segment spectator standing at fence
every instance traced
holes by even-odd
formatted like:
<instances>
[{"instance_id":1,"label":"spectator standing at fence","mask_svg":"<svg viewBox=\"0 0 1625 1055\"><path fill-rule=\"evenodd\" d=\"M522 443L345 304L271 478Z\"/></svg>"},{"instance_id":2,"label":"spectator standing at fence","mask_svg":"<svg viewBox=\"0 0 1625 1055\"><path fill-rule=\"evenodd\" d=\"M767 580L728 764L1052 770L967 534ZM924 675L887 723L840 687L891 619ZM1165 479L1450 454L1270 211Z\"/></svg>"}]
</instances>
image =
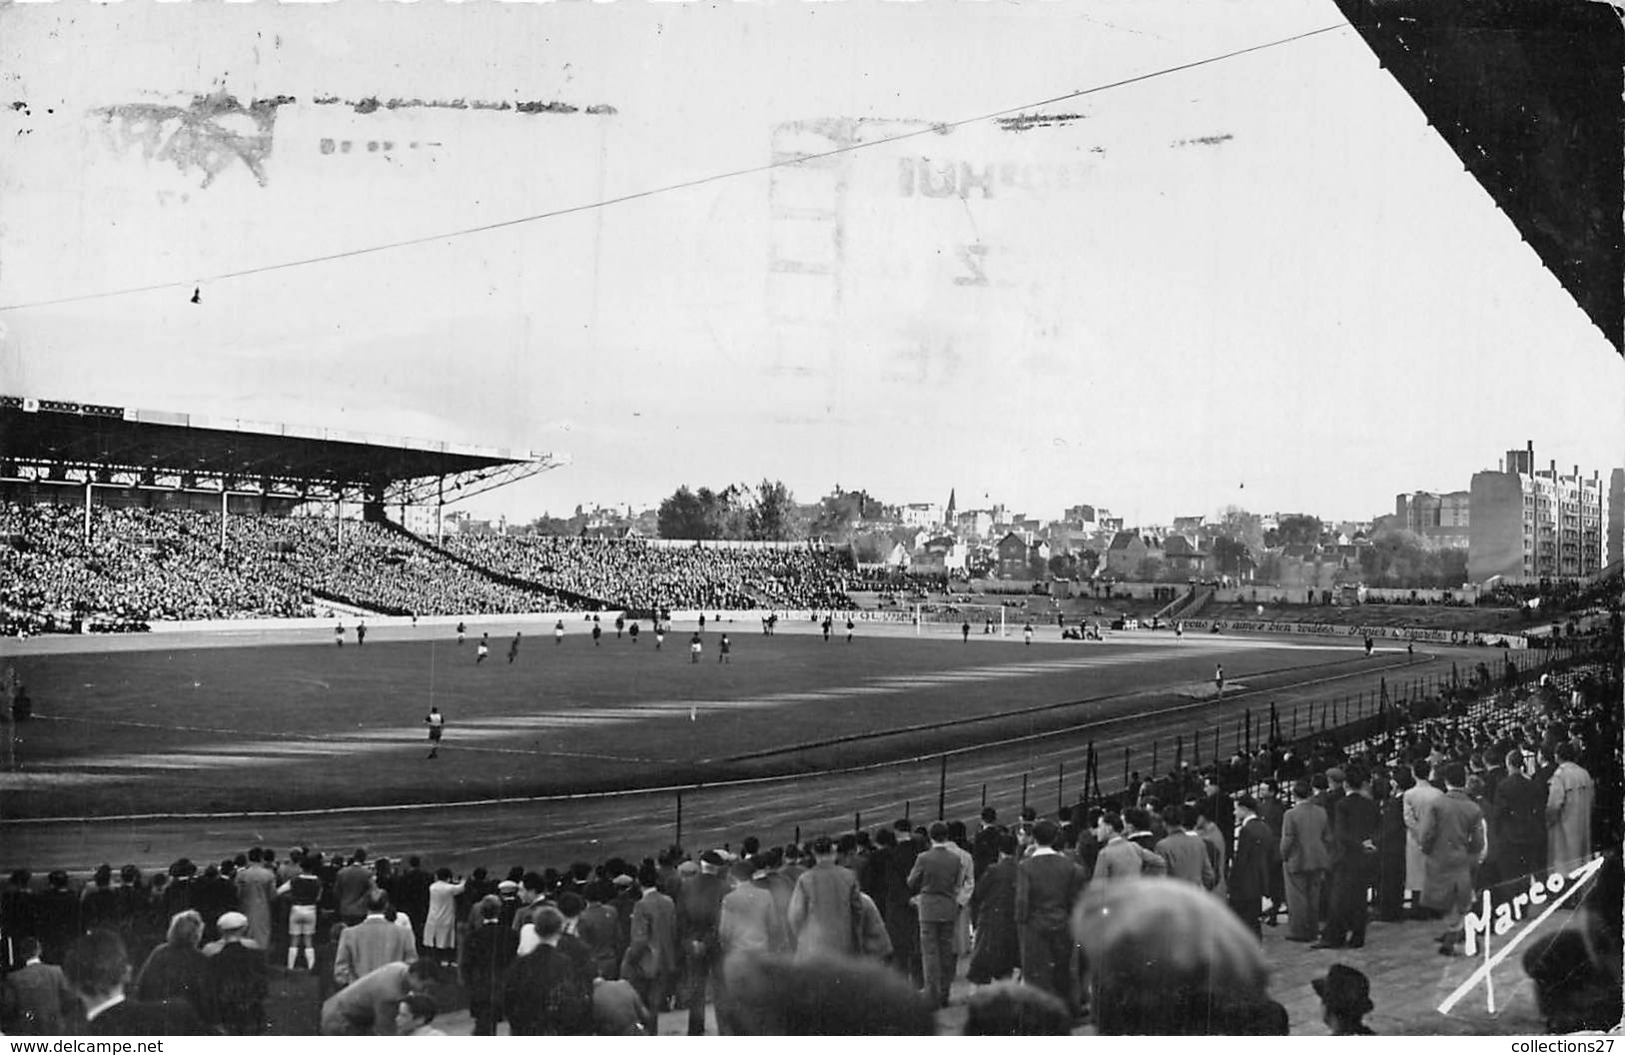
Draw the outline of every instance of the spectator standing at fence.
<instances>
[{"instance_id":1,"label":"spectator standing at fence","mask_svg":"<svg viewBox=\"0 0 1625 1055\"><path fill-rule=\"evenodd\" d=\"M1221 898L1228 898L1228 865L1230 858L1230 848L1223 831L1206 812L1211 808L1206 798L1185 803L1188 815L1195 818L1192 830L1201 838L1209 856L1216 877L1213 893Z\"/></svg>"},{"instance_id":2,"label":"spectator standing at fence","mask_svg":"<svg viewBox=\"0 0 1625 1055\"><path fill-rule=\"evenodd\" d=\"M204 950L210 962L208 975L211 988L211 1002L221 1028L229 1035L245 1036L262 1034L267 1026L263 1005L270 989L264 948L255 945L249 937L250 918L239 912L224 914L218 921L220 940Z\"/></svg>"},{"instance_id":3,"label":"spectator standing at fence","mask_svg":"<svg viewBox=\"0 0 1625 1055\"><path fill-rule=\"evenodd\" d=\"M1462 914L1471 907L1474 892L1472 874L1484 847L1482 811L1465 793L1466 770L1459 762L1445 764L1443 771L1447 792L1430 801L1418 834L1420 844L1426 856L1426 883L1423 894L1423 905L1444 917L1447 926L1440 939L1440 953L1452 954L1454 945L1464 942L1465 934L1460 925Z\"/></svg>"},{"instance_id":4,"label":"spectator standing at fence","mask_svg":"<svg viewBox=\"0 0 1625 1055\"><path fill-rule=\"evenodd\" d=\"M788 910L788 923L796 938L796 958L803 959L827 953L849 956L857 954L862 921L858 882L852 872L836 864L836 846L828 836L818 836L811 845L816 864L798 876Z\"/></svg>"},{"instance_id":5,"label":"spectator standing at fence","mask_svg":"<svg viewBox=\"0 0 1625 1055\"><path fill-rule=\"evenodd\" d=\"M77 996L60 967L42 962L38 939L28 936L16 940L16 952L23 965L0 979L0 1026L10 1035L37 1036L60 1035L63 1031L65 1016L77 1005Z\"/></svg>"},{"instance_id":6,"label":"spectator standing at fence","mask_svg":"<svg viewBox=\"0 0 1625 1055\"><path fill-rule=\"evenodd\" d=\"M1285 874L1289 926L1288 941L1307 943L1316 941L1318 936L1322 886L1331 863L1332 837L1325 809L1313 800L1313 790L1309 782L1299 780L1294 787L1295 805L1284 815L1280 840L1280 853Z\"/></svg>"},{"instance_id":7,"label":"spectator standing at fence","mask_svg":"<svg viewBox=\"0 0 1625 1055\"><path fill-rule=\"evenodd\" d=\"M1505 755L1506 775L1497 783L1491 808L1490 849L1497 863L1497 872L1503 880L1530 875L1546 864L1547 832L1545 813L1546 801L1525 770L1525 755L1515 747Z\"/></svg>"},{"instance_id":8,"label":"spectator standing at fence","mask_svg":"<svg viewBox=\"0 0 1625 1055\"><path fill-rule=\"evenodd\" d=\"M511 928L503 924L501 899L493 895L483 897L477 908L478 922L469 931L461 956L462 981L468 996L470 1013L474 1018L474 1036L492 1036L502 1016L502 997L505 974L516 955L518 937Z\"/></svg>"},{"instance_id":9,"label":"spectator standing at fence","mask_svg":"<svg viewBox=\"0 0 1625 1055\"><path fill-rule=\"evenodd\" d=\"M991 840L995 857L977 879L970 906L974 935L974 946L967 974L968 981L980 986L1010 976L1020 964L1020 943L1015 916L1015 893L1017 866L1014 857L1016 846L1014 836L1001 828Z\"/></svg>"},{"instance_id":10,"label":"spectator standing at fence","mask_svg":"<svg viewBox=\"0 0 1625 1055\"><path fill-rule=\"evenodd\" d=\"M344 641L344 636L345 630L341 620L336 623L334 632L336 646L342 648Z\"/></svg>"},{"instance_id":11,"label":"spectator standing at fence","mask_svg":"<svg viewBox=\"0 0 1625 1055\"><path fill-rule=\"evenodd\" d=\"M1357 761L1350 765L1345 774L1345 794L1334 807L1331 908L1317 948L1363 947L1365 939L1369 891L1376 878L1377 843L1380 809L1370 795L1368 775L1363 763Z\"/></svg>"},{"instance_id":12,"label":"spectator standing at fence","mask_svg":"<svg viewBox=\"0 0 1625 1055\"><path fill-rule=\"evenodd\" d=\"M376 889L369 896L369 912L361 923L346 928L341 937L335 960L334 974L336 983L341 986L347 985L383 965L397 961L410 963L417 959L416 944L409 929L398 926L385 915L388 904L387 895Z\"/></svg>"},{"instance_id":13,"label":"spectator standing at fence","mask_svg":"<svg viewBox=\"0 0 1625 1055\"><path fill-rule=\"evenodd\" d=\"M1422 914L1427 911L1420 906L1421 893L1426 883L1427 868L1426 855L1421 846L1419 833L1423 819L1432 803L1445 794L1430 782L1429 777L1433 773L1432 765L1426 761L1415 762L1412 772L1415 784L1402 794L1403 820L1408 833L1405 886L1412 894L1413 909Z\"/></svg>"},{"instance_id":14,"label":"spectator standing at fence","mask_svg":"<svg viewBox=\"0 0 1625 1055\"><path fill-rule=\"evenodd\" d=\"M429 910L424 923L424 943L431 953L443 960L449 959L456 949L458 944L456 901L457 896L463 893L466 883L454 880L450 868L441 868L436 871L435 881L430 886Z\"/></svg>"},{"instance_id":15,"label":"spectator standing at fence","mask_svg":"<svg viewBox=\"0 0 1625 1055\"><path fill-rule=\"evenodd\" d=\"M271 905L276 893L276 875L263 864L263 849L254 846L247 853L248 865L238 870L234 878L239 908L248 920L248 937L262 950L269 950L271 943Z\"/></svg>"},{"instance_id":16,"label":"spectator standing at fence","mask_svg":"<svg viewBox=\"0 0 1625 1055\"><path fill-rule=\"evenodd\" d=\"M1069 928L1070 913L1084 887L1087 877L1080 866L1054 848L1060 830L1047 818L1033 825L1033 852L1017 864L1014 911L1021 942L1021 960L1023 980L1063 1000L1074 1015L1079 1011L1071 968L1074 943Z\"/></svg>"},{"instance_id":17,"label":"spectator standing at fence","mask_svg":"<svg viewBox=\"0 0 1625 1055\"><path fill-rule=\"evenodd\" d=\"M953 949L954 930L958 914L957 898L966 866L959 856L948 850L948 824L939 820L932 823L929 828L930 848L916 857L906 881L914 895L919 924L925 998L935 1007L946 1007L950 987L956 972L957 962Z\"/></svg>"},{"instance_id":18,"label":"spectator standing at fence","mask_svg":"<svg viewBox=\"0 0 1625 1055\"><path fill-rule=\"evenodd\" d=\"M651 862L639 870L637 880L642 896L632 907L629 943L621 964L621 976L631 982L651 1014L646 1026L651 1033L657 1031L655 1017L663 1010L680 964L676 933L676 910L673 900L659 889L660 876Z\"/></svg>"},{"instance_id":19,"label":"spectator standing at fence","mask_svg":"<svg viewBox=\"0 0 1625 1055\"><path fill-rule=\"evenodd\" d=\"M1233 807L1236 824L1236 849L1228 881L1228 896L1232 908L1246 926L1256 935L1261 936L1260 915L1262 901L1269 894L1272 873L1280 871L1279 843L1272 836L1267 825L1258 817L1256 800L1251 795L1243 794L1236 799Z\"/></svg>"},{"instance_id":20,"label":"spectator standing at fence","mask_svg":"<svg viewBox=\"0 0 1625 1055\"><path fill-rule=\"evenodd\" d=\"M778 953L789 951L788 924L769 887L769 868L765 858L759 854L741 858L734 866L734 887L722 898L718 932L725 957L758 952Z\"/></svg>"},{"instance_id":21,"label":"spectator standing at fence","mask_svg":"<svg viewBox=\"0 0 1625 1055\"><path fill-rule=\"evenodd\" d=\"M1168 876L1195 884L1205 890L1210 889L1215 885L1216 877L1207 849L1200 836L1186 830L1186 814L1184 808L1176 803L1163 808L1162 816L1167 833L1156 845L1155 851L1166 860Z\"/></svg>"},{"instance_id":22,"label":"spectator standing at fence","mask_svg":"<svg viewBox=\"0 0 1625 1055\"><path fill-rule=\"evenodd\" d=\"M40 938L45 962L61 963L80 929L80 904L78 896L70 889L68 873L59 869L48 873L46 889L33 898L33 913L34 933Z\"/></svg>"},{"instance_id":23,"label":"spectator standing at fence","mask_svg":"<svg viewBox=\"0 0 1625 1055\"><path fill-rule=\"evenodd\" d=\"M1566 740L1556 745L1555 752L1558 764L1550 780L1546 805L1546 820L1549 828L1548 839L1550 866L1553 872L1570 870L1591 857L1591 824L1594 801L1594 784L1591 776L1578 762L1578 753L1572 741Z\"/></svg>"},{"instance_id":24,"label":"spectator standing at fence","mask_svg":"<svg viewBox=\"0 0 1625 1055\"><path fill-rule=\"evenodd\" d=\"M705 1032L705 1011L708 982L713 1001L720 1005L722 998L722 966L723 950L720 929L723 899L728 892L728 883L721 873L725 862L715 850L708 850L701 857L699 874L686 878L676 898L678 942L683 953L687 983L685 1001L688 1010L687 1029L689 1036L703 1036Z\"/></svg>"},{"instance_id":25,"label":"spectator standing at fence","mask_svg":"<svg viewBox=\"0 0 1625 1055\"><path fill-rule=\"evenodd\" d=\"M1402 764L1394 768L1392 779L1377 779L1373 785L1373 793L1380 806L1377 871L1377 918L1385 922L1397 922L1403 919L1409 836L1404 820L1403 792L1415 784L1410 770Z\"/></svg>"},{"instance_id":26,"label":"spectator standing at fence","mask_svg":"<svg viewBox=\"0 0 1625 1055\"><path fill-rule=\"evenodd\" d=\"M967 644L971 626L967 619L961 627L963 641Z\"/></svg>"},{"instance_id":27,"label":"spectator standing at fence","mask_svg":"<svg viewBox=\"0 0 1625 1055\"><path fill-rule=\"evenodd\" d=\"M1121 814L1103 811L1096 822L1095 835L1102 846L1095 860L1092 882L1104 884L1136 880L1142 876L1166 874L1167 862L1155 852L1130 839L1125 832L1126 822ZM1033 830L1035 844L1037 841L1037 826Z\"/></svg>"}]
</instances>

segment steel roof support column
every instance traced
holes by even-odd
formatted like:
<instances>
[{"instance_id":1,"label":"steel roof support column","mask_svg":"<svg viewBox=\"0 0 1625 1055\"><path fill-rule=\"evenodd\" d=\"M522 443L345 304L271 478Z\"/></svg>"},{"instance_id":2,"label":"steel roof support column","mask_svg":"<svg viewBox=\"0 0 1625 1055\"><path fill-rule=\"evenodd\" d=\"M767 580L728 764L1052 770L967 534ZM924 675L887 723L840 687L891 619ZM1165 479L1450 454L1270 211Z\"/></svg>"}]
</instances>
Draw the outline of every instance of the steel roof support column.
<instances>
[{"instance_id":1,"label":"steel roof support column","mask_svg":"<svg viewBox=\"0 0 1625 1055\"><path fill-rule=\"evenodd\" d=\"M443 545L443 522L444 494L444 473L437 478L436 532L436 546Z\"/></svg>"},{"instance_id":2,"label":"steel roof support column","mask_svg":"<svg viewBox=\"0 0 1625 1055\"><path fill-rule=\"evenodd\" d=\"M222 480L220 515L220 551L223 558L226 551L228 507L228 492Z\"/></svg>"},{"instance_id":3,"label":"steel roof support column","mask_svg":"<svg viewBox=\"0 0 1625 1055\"><path fill-rule=\"evenodd\" d=\"M87 548L91 542L91 514L93 485L91 473L87 470L85 485L85 493L83 527L83 540Z\"/></svg>"}]
</instances>

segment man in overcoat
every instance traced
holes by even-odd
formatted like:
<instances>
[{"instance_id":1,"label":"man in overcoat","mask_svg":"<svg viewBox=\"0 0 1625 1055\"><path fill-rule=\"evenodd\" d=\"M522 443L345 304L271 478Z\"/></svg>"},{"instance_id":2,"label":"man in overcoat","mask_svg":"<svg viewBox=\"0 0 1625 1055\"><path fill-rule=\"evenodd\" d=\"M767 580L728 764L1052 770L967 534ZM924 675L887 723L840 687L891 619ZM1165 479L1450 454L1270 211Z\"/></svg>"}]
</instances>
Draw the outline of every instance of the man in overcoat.
<instances>
[{"instance_id":1,"label":"man in overcoat","mask_svg":"<svg viewBox=\"0 0 1625 1055\"><path fill-rule=\"evenodd\" d=\"M1280 870L1279 844L1272 836L1268 825L1258 817L1256 800L1248 793L1236 798L1233 810L1236 826L1236 852L1231 864L1227 888L1230 905L1248 928L1261 937L1260 912L1262 901L1270 891L1272 874Z\"/></svg>"}]
</instances>

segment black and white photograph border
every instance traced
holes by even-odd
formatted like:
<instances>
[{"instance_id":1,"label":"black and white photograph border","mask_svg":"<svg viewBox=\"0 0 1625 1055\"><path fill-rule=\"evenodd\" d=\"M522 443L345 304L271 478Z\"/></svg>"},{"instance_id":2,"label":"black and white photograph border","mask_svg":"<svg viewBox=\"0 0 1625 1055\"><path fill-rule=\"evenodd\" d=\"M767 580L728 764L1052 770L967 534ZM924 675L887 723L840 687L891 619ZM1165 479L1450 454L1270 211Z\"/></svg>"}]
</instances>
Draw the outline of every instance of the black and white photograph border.
<instances>
[{"instance_id":1,"label":"black and white photograph border","mask_svg":"<svg viewBox=\"0 0 1625 1055\"><path fill-rule=\"evenodd\" d=\"M1523 7L1424 0L447 3L53 3L0 6L0 875L0 1033L65 1035L1345 1035L1519 1037L1606 1030L1620 1023L1621 561L1625 554L1625 40L1618 7L1582 0Z\"/></svg>"}]
</instances>

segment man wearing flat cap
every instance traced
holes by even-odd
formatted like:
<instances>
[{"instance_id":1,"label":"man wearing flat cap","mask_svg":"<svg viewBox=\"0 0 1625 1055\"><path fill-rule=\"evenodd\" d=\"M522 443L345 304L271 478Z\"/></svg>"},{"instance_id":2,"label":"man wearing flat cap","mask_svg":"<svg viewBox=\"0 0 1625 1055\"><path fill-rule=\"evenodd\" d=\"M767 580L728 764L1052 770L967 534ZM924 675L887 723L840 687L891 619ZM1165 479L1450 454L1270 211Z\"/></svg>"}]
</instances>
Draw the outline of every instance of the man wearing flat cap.
<instances>
[{"instance_id":1,"label":"man wearing flat cap","mask_svg":"<svg viewBox=\"0 0 1625 1055\"><path fill-rule=\"evenodd\" d=\"M706 986L709 979L713 998L719 1002L722 994L722 949L719 931L722 901L728 890L727 882L721 874L726 861L718 851L708 850L701 856L699 874L684 879L677 898L677 937L683 954L687 980L688 1036L705 1035Z\"/></svg>"},{"instance_id":2,"label":"man wearing flat cap","mask_svg":"<svg viewBox=\"0 0 1625 1055\"><path fill-rule=\"evenodd\" d=\"M239 1036L258 1035L264 1032L266 1024L263 1004L269 992L268 975L264 951L248 937L251 924L247 915L234 911L223 914L217 924L221 939L203 951L211 958L208 978L218 1021L226 1033Z\"/></svg>"}]
</instances>

